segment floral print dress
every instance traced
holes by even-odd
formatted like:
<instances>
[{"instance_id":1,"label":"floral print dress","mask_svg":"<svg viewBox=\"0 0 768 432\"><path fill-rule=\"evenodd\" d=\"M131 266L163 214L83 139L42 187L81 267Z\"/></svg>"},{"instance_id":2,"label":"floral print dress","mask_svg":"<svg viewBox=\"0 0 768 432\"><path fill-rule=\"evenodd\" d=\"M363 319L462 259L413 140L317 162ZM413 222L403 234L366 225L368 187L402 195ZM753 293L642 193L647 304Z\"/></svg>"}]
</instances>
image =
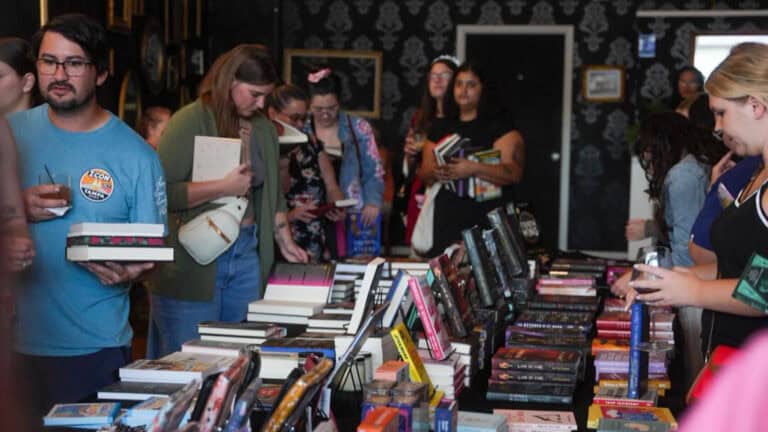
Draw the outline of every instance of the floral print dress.
<instances>
[{"instance_id":1,"label":"floral print dress","mask_svg":"<svg viewBox=\"0 0 768 432\"><path fill-rule=\"evenodd\" d=\"M300 144L290 155L289 164L290 186L286 199L289 210L301 205L312 204L319 206L326 202L326 191L319 167L319 154L321 149L316 139L310 139L308 143ZM326 243L325 236L324 217L320 216L307 223L299 220L292 221L291 225L294 241L308 252L311 261L315 262L322 261Z\"/></svg>"}]
</instances>

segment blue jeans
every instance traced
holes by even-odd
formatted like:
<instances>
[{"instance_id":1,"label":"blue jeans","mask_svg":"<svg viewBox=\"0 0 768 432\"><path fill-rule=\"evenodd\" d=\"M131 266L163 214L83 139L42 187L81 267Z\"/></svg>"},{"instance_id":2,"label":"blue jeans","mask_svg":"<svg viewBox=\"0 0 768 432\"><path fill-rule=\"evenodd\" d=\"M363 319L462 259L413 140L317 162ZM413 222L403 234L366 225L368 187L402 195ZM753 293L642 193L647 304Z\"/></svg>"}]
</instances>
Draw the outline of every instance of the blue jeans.
<instances>
[{"instance_id":1,"label":"blue jeans","mask_svg":"<svg viewBox=\"0 0 768 432\"><path fill-rule=\"evenodd\" d=\"M217 273L212 301L187 301L151 293L150 302L150 317L147 347L147 357L154 359L179 350L184 342L199 338L197 324L203 321L216 321L239 322L245 320L249 302L260 299L260 264L258 252L258 226L241 227L238 239L227 251L216 259Z\"/></svg>"}]
</instances>

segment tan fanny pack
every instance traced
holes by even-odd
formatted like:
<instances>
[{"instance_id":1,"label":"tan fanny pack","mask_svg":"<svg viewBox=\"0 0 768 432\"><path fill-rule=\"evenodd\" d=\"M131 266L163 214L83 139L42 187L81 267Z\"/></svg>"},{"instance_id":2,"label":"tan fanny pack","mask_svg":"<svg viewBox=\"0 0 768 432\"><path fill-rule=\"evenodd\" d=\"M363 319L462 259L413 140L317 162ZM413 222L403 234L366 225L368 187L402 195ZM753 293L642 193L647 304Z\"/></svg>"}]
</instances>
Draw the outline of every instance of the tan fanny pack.
<instances>
[{"instance_id":1,"label":"tan fanny pack","mask_svg":"<svg viewBox=\"0 0 768 432\"><path fill-rule=\"evenodd\" d=\"M219 200L225 204L215 209L205 211L180 227L178 235L179 242L198 264L206 265L212 262L232 246L239 236L241 222L247 209L248 199L240 197L230 197Z\"/></svg>"}]
</instances>

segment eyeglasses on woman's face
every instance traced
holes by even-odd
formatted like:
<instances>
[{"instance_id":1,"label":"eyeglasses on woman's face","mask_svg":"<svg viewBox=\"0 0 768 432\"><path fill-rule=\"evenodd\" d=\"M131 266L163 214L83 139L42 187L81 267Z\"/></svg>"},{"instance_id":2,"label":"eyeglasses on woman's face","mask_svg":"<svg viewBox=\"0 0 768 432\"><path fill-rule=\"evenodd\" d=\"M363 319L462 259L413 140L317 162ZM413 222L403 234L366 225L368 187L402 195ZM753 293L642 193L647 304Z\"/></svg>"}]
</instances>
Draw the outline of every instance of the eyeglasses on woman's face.
<instances>
[{"instance_id":1,"label":"eyeglasses on woman's face","mask_svg":"<svg viewBox=\"0 0 768 432\"><path fill-rule=\"evenodd\" d=\"M310 107L313 114L320 115L328 115L335 114L339 108L339 104L332 105L324 106L314 105Z\"/></svg>"},{"instance_id":2,"label":"eyeglasses on woman's face","mask_svg":"<svg viewBox=\"0 0 768 432\"><path fill-rule=\"evenodd\" d=\"M429 73L429 80L432 81L447 81L451 79L453 74L452 72L448 71L445 71L441 72L433 72Z\"/></svg>"}]
</instances>

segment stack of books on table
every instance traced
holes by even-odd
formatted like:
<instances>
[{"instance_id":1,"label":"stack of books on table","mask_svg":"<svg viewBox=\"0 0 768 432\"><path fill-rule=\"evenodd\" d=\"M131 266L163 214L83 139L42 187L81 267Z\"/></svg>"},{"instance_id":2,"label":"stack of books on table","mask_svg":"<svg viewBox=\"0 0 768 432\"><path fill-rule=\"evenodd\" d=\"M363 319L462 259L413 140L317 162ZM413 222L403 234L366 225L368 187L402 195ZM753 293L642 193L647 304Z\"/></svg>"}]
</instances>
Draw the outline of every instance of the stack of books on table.
<instances>
[{"instance_id":1,"label":"stack of books on table","mask_svg":"<svg viewBox=\"0 0 768 432\"><path fill-rule=\"evenodd\" d=\"M629 360L630 356L629 352L615 351L605 351L597 354L594 360L596 380L599 380L610 374L629 374ZM667 375L668 358L666 352L652 352L649 356L649 363L648 370L650 375Z\"/></svg>"},{"instance_id":2,"label":"stack of books on table","mask_svg":"<svg viewBox=\"0 0 768 432\"><path fill-rule=\"evenodd\" d=\"M97 399L102 400L139 401L143 401L155 397L162 398L166 398L183 388L183 384L146 382L118 381L100 389L97 393Z\"/></svg>"},{"instance_id":3,"label":"stack of books on table","mask_svg":"<svg viewBox=\"0 0 768 432\"><path fill-rule=\"evenodd\" d=\"M479 369L479 344L477 335L471 334L464 338L450 338L450 342L452 354L448 358L457 360L459 364L464 367L464 386L469 387L473 378ZM428 342L423 338L418 338L417 346L420 357L424 359L430 359L434 358L432 351L428 349Z\"/></svg>"},{"instance_id":4,"label":"stack of books on table","mask_svg":"<svg viewBox=\"0 0 768 432\"><path fill-rule=\"evenodd\" d=\"M120 408L120 403L113 402L109 403L98 402L100 403L84 403L56 404L51 409L43 418L43 422L45 427L62 426L73 428L96 429L102 426L112 424Z\"/></svg>"},{"instance_id":5,"label":"stack of books on table","mask_svg":"<svg viewBox=\"0 0 768 432\"><path fill-rule=\"evenodd\" d=\"M517 410L513 409L494 409L493 414L504 416L506 420L506 424L509 432L569 432L577 430L578 426L574 414L568 411Z\"/></svg>"},{"instance_id":6,"label":"stack of books on table","mask_svg":"<svg viewBox=\"0 0 768 432\"><path fill-rule=\"evenodd\" d=\"M600 278L604 277L606 269L606 263L604 259L590 258L557 258L551 263L549 273L551 276L566 277L579 277L590 276L596 278Z\"/></svg>"},{"instance_id":7,"label":"stack of books on table","mask_svg":"<svg viewBox=\"0 0 768 432\"><path fill-rule=\"evenodd\" d=\"M208 375L224 369L234 361L232 357L184 352L174 352L156 360L143 359L137 360L119 369L119 376L122 381L179 384L186 384L194 380L202 381Z\"/></svg>"},{"instance_id":8,"label":"stack of books on table","mask_svg":"<svg viewBox=\"0 0 768 432\"><path fill-rule=\"evenodd\" d=\"M208 341L236 343L250 345L259 345L268 339L283 337L286 335L286 329L270 323L245 322L235 323L216 321L207 321L198 324L198 331L201 340Z\"/></svg>"},{"instance_id":9,"label":"stack of books on table","mask_svg":"<svg viewBox=\"0 0 768 432\"><path fill-rule=\"evenodd\" d=\"M444 397L448 399L456 399L465 386L465 373L466 365L459 363L459 356L453 355L443 360L437 360L424 357L420 354L423 363L433 385L436 389L445 392Z\"/></svg>"},{"instance_id":10,"label":"stack of books on table","mask_svg":"<svg viewBox=\"0 0 768 432\"><path fill-rule=\"evenodd\" d=\"M67 235L66 260L79 262L86 261L155 262L166 262L174 260L174 252L172 247L167 247L164 240L165 228L163 224L107 223L95 223L88 222L72 224Z\"/></svg>"},{"instance_id":11,"label":"stack of books on table","mask_svg":"<svg viewBox=\"0 0 768 432\"><path fill-rule=\"evenodd\" d=\"M307 331L315 333L331 333L342 334L346 333L346 329L350 321L352 313L352 308L340 313L332 313L322 312L309 317Z\"/></svg>"},{"instance_id":12,"label":"stack of books on table","mask_svg":"<svg viewBox=\"0 0 768 432\"><path fill-rule=\"evenodd\" d=\"M328 298L329 303L340 303L352 301L354 298L354 287L355 285L354 280L337 280L335 279L332 287L329 299Z\"/></svg>"},{"instance_id":13,"label":"stack of books on table","mask_svg":"<svg viewBox=\"0 0 768 432\"><path fill-rule=\"evenodd\" d=\"M492 370L488 386L487 399L520 402L566 404L571 404L582 360L581 353L571 350L559 350L555 349L506 347L499 349L492 359Z\"/></svg>"},{"instance_id":14,"label":"stack of books on table","mask_svg":"<svg viewBox=\"0 0 768 432\"><path fill-rule=\"evenodd\" d=\"M284 324L298 324L307 325L310 317L322 311L327 302L333 284L334 264L299 264L278 262L275 267L270 277L262 300L251 302L248 307L247 321Z\"/></svg>"},{"instance_id":15,"label":"stack of books on table","mask_svg":"<svg viewBox=\"0 0 768 432\"><path fill-rule=\"evenodd\" d=\"M603 339L608 339L629 341L631 332L630 319L631 317L630 312L623 311L604 311L597 319L597 337ZM651 341L655 341L664 342L674 346L674 336L673 325L675 314L664 309L650 308L649 312L650 324L650 337Z\"/></svg>"}]
</instances>

